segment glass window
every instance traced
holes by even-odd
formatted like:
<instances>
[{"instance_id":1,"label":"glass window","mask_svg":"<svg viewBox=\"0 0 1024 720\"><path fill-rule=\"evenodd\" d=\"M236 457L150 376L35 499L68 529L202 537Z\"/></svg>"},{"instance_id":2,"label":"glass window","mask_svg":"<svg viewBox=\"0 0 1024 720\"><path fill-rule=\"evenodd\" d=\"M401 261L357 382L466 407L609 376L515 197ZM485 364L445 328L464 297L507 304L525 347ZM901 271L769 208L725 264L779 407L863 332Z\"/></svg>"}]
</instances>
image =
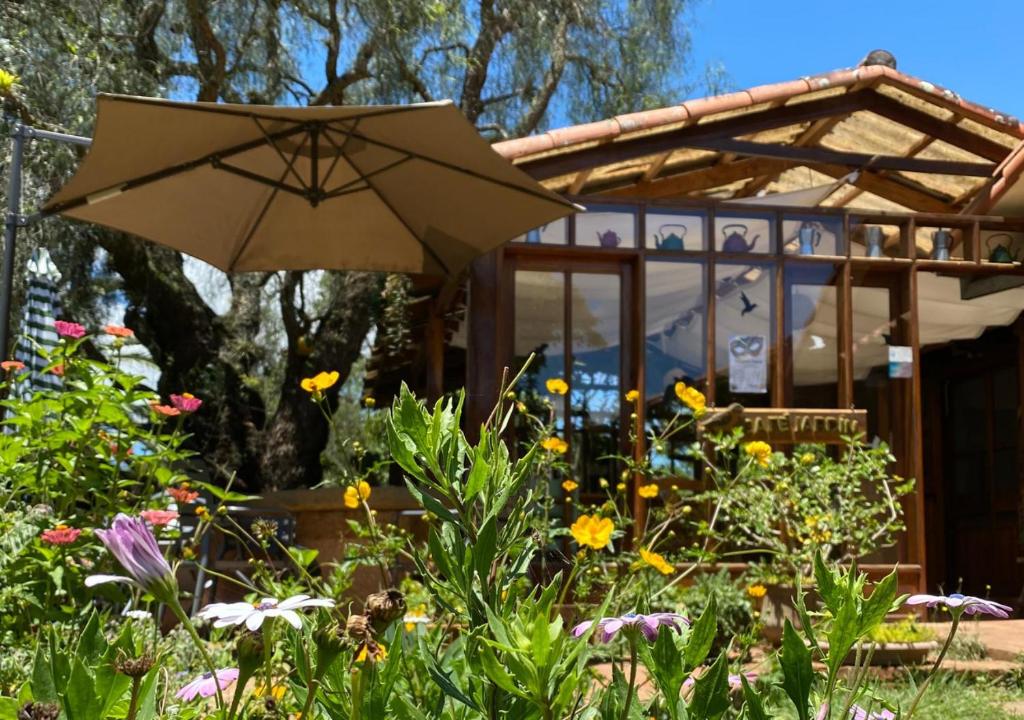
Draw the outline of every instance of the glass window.
<instances>
[{"instance_id":1,"label":"glass window","mask_svg":"<svg viewBox=\"0 0 1024 720\"><path fill-rule=\"evenodd\" d=\"M582 246L613 248L637 248L636 238L637 234L635 213L628 209L603 208L588 212L579 213L575 216L576 228L575 245Z\"/></svg>"},{"instance_id":2,"label":"glass window","mask_svg":"<svg viewBox=\"0 0 1024 720\"><path fill-rule=\"evenodd\" d=\"M772 215L756 214L743 214L723 213L715 216L715 246L718 251L729 253L774 253L774 221Z\"/></svg>"},{"instance_id":3,"label":"glass window","mask_svg":"<svg viewBox=\"0 0 1024 720\"><path fill-rule=\"evenodd\" d=\"M566 218L560 218L538 228L529 231L524 235L519 236L513 241L529 244L564 245L568 243L568 226Z\"/></svg>"},{"instance_id":4,"label":"glass window","mask_svg":"<svg viewBox=\"0 0 1024 720\"><path fill-rule=\"evenodd\" d=\"M773 266L750 264L715 264L716 307L715 312L716 404L720 406L737 401L747 407L765 407L770 405L770 371L774 321Z\"/></svg>"},{"instance_id":5,"label":"glass window","mask_svg":"<svg viewBox=\"0 0 1024 720\"><path fill-rule=\"evenodd\" d=\"M841 218L804 215L786 215L783 220L783 236L784 252L793 254L812 255L841 256L845 255L845 241L843 237L843 226Z\"/></svg>"},{"instance_id":6,"label":"glass window","mask_svg":"<svg viewBox=\"0 0 1024 720\"><path fill-rule=\"evenodd\" d=\"M648 434L659 434L682 406L674 394L675 383L682 380L703 390L705 383L706 349L707 345L705 299L705 265L699 262L658 260L646 262L645 388L643 393ZM694 466L689 451L689 444L696 438L679 433L673 437L668 447L652 448L651 456L654 466L680 477L694 477Z\"/></svg>"},{"instance_id":7,"label":"glass window","mask_svg":"<svg viewBox=\"0 0 1024 720\"><path fill-rule=\"evenodd\" d=\"M852 332L854 391L854 405L867 411L868 423L866 438L869 443L877 437L894 448L896 442L898 402L892 390L894 381L889 379L889 346L898 344L893 337L895 325L889 289L882 287L852 287L853 324Z\"/></svg>"},{"instance_id":8,"label":"glass window","mask_svg":"<svg viewBox=\"0 0 1024 720\"><path fill-rule=\"evenodd\" d=\"M565 329L564 324L565 274L558 272L517 271L515 275L514 338L513 348L515 369L519 369L532 352L535 356L520 382L521 395L533 413L543 415L543 400L547 397L546 380L565 377ZM555 423L558 430L564 430L564 403L555 402Z\"/></svg>"},{"instance_id":9,"label":"glass window","mask_svg":"<svg viewBox=\"0 0 1024 720\"><path fill-rule=\"evenodd\" d=\"M577 480L585 491L597 491L600 477L614 483L618 472L615 462L607 457L620 452L622 403L620 301L620 279L618 275L573 273L571 277L572 371L570 382L571 443Z\"/></svg>"},{"instance_id":10,"label":"glass window","mask_svg":"<svg viewBox=\"0 0 1024 720\"><path fill-rule=\"evenodd\" d=\"M706 249L705 236L705 217L698 213L677 213L658 211L660 212L648 212L645 217L646 233L646 248L653 250L680 251L698 251Z\"/></svg>"},{"instance_id":11,"label":"glass window","mask_svg":"<svg viewBox=\"0 0 1024 720\"><path fill-rule=\"evenodd\" d=\"M792 406L811 408L838 408L838 314L835 281L837 273L833 266L818 264L796 264L789 263L785 270L786 293L786 309L785 324L788 350L791 358L792 386Z\"/></svg>"}]
</instances>

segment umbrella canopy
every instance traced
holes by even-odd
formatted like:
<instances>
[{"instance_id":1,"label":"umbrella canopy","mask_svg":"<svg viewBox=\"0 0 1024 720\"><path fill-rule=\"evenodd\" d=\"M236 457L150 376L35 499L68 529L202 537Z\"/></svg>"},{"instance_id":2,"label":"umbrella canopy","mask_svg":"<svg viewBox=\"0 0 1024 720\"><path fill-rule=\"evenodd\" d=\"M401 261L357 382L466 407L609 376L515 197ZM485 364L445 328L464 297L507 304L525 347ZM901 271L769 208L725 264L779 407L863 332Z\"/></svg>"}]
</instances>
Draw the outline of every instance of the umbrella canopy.
<instances>
[{"instance_id":1,"label":"umbrella canopy","mask_svg":"<svg viewBox=\"0 0 1024 720\"><path fill-rule=\"evenodd\" d=\"M477 257L517 235L574 211L574 205L542 186L494 152L450 101L400 106L287 107L178 102L128 96L100 95L93 146L75 175L44 207L44 213L56 213L129 232L202 259L225 271L261 271L291 269L358 269L452 275Z\"/></svg>"},{"instance_id":2,"label":"umbrella canopy","mask_svg":"<svg viewBox=\"0 0 1024 720\"><path fill-rule=\"evenodd\" d=\"M58 311L57 288L61 275L44 248L35 249L28 264L27 293L22 324L22 332L15 349L15 359L24 363L30 375L16 386L21 395L27 397L37 390L60 389L63 383L58 375L42 372L49 362L39 351L52 352L60 343L54 325Z\"/></svg>"}]
</instances>

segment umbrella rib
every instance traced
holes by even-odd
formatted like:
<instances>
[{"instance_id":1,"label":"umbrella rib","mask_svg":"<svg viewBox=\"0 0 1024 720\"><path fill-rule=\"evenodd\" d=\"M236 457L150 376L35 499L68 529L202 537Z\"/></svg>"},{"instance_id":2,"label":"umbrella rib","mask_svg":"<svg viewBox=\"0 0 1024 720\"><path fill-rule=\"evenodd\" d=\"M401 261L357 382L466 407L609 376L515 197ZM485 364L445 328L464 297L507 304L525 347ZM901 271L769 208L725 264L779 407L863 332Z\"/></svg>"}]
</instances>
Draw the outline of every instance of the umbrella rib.
<instances>
[{"instance_id":1,"label":"umbrella rib","mask_svg":"<svg viewBox=\"0 0 1024 720\"><path fill-rule=\"evenodd\" d=\"M360 174L359 177L341 185L325 194L325 199L337 196L343 194L358 183L363 182L368 178L388 171L410 160L411 159L407 156L375 170L365 174Z\"/></svg>"},{"instance_id":2,"label":"umbrella rib","mask_svg":"<svg viewBox=\"0 0 1024 720\"><path fill-rule=\"evenodd\" d=\"M251 118L265 138L267 143L272 147L279 157L285 164L287 169L285 175L290 172L297 181L307 192L310 188L304 183L300 175L295 171L293 166L296 155L295 154L290 162L289 162L274 140L271 139L267 131L256 115L252 115ZM308 133L297 147L301 148L305 144L309 137ZM279 182L283 182L283 176Z\"/></svg>"},{"instance_id":3,"label":"umbrella rib","mask_svg":"<svg viewBox=\"0 0 1024 720\"><path fill-rule=\"evenodd\" d=\"M218 160L214 160L210 165L215 169L222 170L253 181L262 184L294 194L305 199L309 197L308 192L293 187L281 181L277 181L258 174Z\"/></svg>"},{"instance_id":4,"label":"umbrella rib","mask_svg":"<svg viewBox=\"0 0 1024 720\"><path fill-rule=\"evenodd\" d=\"M435 250L422 239L418 235L408 222L394 206L373 183L371 179L363 175L356 165L352 165L367 184L377 197L391 212L402 224L410 234L439 265L446 275L450 275L451 271L447 265L438 255Z\"/></svg>"},{"instance_id":5,"label":"umbrella rib","mask_svg":"<svg viewBox=\"0 0 1024 720\"><path fill-rule=\"evenodd\" d=\"M465 168L446 161L435 158L363 135L354 129L348 132L335 128L331 128L367 142L396 152L405 154L417 159L494 184L542 199L555 204L565 206L576 207L573 203L558 196L552 197L545 192L541 192L528 187L524 187Z\"/></svg>"},{"instance_id":6,"label":"umbrella rib","mask_svg":"<svg viewBox=\"0 0 1024 720\"><path fill-rule=\"evenodd\" d=\"M107 190L116 189L121 193L169 177L191 170L214 161L242 153L265 144L267 139L257 138L207 155L124 181L118 184L91 192L65 201L40 211L42 215L50 215L64 212L89 203L89 198ZM274 139L282 139L304 131L301 125L269 135ZM266 178L261 178L261 182L266 182Z\"/></svg>"},{"instance_id":7,"label":"umbrella rib","mask_svg":"<svg viewBox=\"0 0 1024 720\"><path fill-rule=\"evenodd\" d=\"M268 198L260 212L242 241L233 253L228 265L228 271L233 271L235 265L242 254L245 250L267 213L278 192L279 188L272 185L272 190ZM288 164L289 169L295 161L301 148L301 144L296 147ZM288 173L287 168L279 180L280 184L284 184L284 179Z\"/></svg>"}]
</instances>

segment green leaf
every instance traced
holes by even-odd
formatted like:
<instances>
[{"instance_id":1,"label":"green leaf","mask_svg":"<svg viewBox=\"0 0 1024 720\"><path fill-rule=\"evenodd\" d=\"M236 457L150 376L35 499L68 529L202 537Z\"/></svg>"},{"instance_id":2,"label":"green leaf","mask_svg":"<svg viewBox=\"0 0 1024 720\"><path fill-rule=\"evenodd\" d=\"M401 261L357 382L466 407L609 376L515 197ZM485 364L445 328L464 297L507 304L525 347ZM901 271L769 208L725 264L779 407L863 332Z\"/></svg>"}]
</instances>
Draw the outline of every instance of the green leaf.
<instances>
[{"instance_id":1,"label":"green leaf","mask_svg":"<svg viewBox=\"0 0 1024 720\"><path fill-rule=\"evenodd\" d=\"M452 682L448 674L443 671L433 658L428 661L427 670L431 677L444 693L479 713L480 709L472 699Z\"/></svg>"},{"instance_id":2,"label":"green leaf","mask_svg":"<svg viewBox=\"0 0 1024 720\"><path fill-rule=\"evenodd\" d=\"M512 677L501 664L490 647L482 646L479 657L484 671L489 678L502 689L509 693L524 698L528 697L521 689L517 687Z\"/></svg>"},{"instance_id":3,"label":"green leaf","mask_svg":"<svg viewBox=\"0 0 1024 720\"><path fill-rule=\"evenodd\" d=\"M32 695L34 701L54 703L58 701L58 695L50 661L44 648L44 643L41 638L37 645L33 663L30 683Z\"/></svg>"},{"instance_id":4,"label":"green leaf","mask_svg":"<svg viewBox=\"0 0 1024 720\"><path fill-rule=\"evenodd\" d=\"M784 678L783 683L783 688L793 703L801 720L809 720L809 708L808 703L813 677L813 671L810 651L805 645L803 640L793 627L791 623L787 618L784 627L782 648L779 659Z\"/></svg>"},{"instance_id":5,"label":"green leaf","mask_svg":"<svg viewBox=\"0 0 1024 720\"><path fill-rule=\"evenodd\" d=\"M497 541L497 519L492 516L483 526L478 533L477 540L472 549L476 571L483 583L487 582L491 566L495 556Z\"/></svg>"},{"instance_id":6,"label":"green leaf","mask_svg":"<svg viewBox=\"0 0 1024 720\"><path fill-rule=\"evenodd\" d=\"M747 720L769 720L760 697L756 690L750 684L745 676L742 673L740 677L745 701L746 716Z\"/></svg>"},{"instance_id":7,"label":"green leaf","mask_svg":"<svg viewBox=\"0 0 1024 720\"><path fill-rule=\"evenodd\" d=\"M675 632L666 626L661 626L657 637L652 647L645 644L640 646L640 651L643 658L644 664L652 675L671 712L671 717L676 717L680 693L685 677L682 658L675 644Z\"/></svg>"},{"instance_id":8,"label":"green leaf","mask_svg":"<svg viewBox=\"0 0 1024 720\"><path fill-rule=\"evenodd\" d=\"M829 647L826 663L829 669L830 677L834 677L850 652L853 646L861 636L858 603L850 587L847 594L842 600L834 617L830 628L827 634ZM851 576L850 582L852 586L853 581Z\"/></svg>"},{"instance_id":9,"label":"green leaf","mask_svg":"<svg viewBox=\"0 0 1024 720\"><path fill-rule=\"evenodd\" d=\"M190 482L201 487L209 493L215 498L223 502L247 502L260 499L260 496L254 495L249 495L228 490L209 483L192 479Z\"/></svg>"},{"instance_id":10,"label":"green leaf","mask_svg":"<svg viewBox=\"0 0 1024 720\"><path fill-rule=\"evenodd\" d=\"M894 570L881 581L875 585L869 598L865 601L860 617L859 637L863 636L883 621L892 608L898 594L896 570Z\"/></svg>"},{"instance_id":11,"label":"green leaf","mask_svg":"<svg viewBox=\"0 0 1024 720\"><path fill-rule=\"evenodd\" d=\"M688 707L690 715L695 719L708 720L719 717L729 708L728 660L727 655L723 652L716 661L696 682L691 700Z\"/></svg>"},{"instance_id":12,"label":"green leaf","mask_svg":"<svg viewBox=\"0 0 1024 720\"><path fill-rule=\"evenodd\" d=\"M16 699L7 697L0 697L0 720L17 720L18 713L20 706Z\"/></svg>"},{"instance_id":13,"label":"green leaf","mask_svg":"<svg viewBox=\"0 0 1024 720\"><path fill-rule=\"evenodd\" d=\"M684 671L688 673L705 661L710 650L717 632L717 604L715 596L712 594L706 607L701 615L690 629L689 639L684 652Z\"/></svg>"},{"instance_id":14,"label":"green leaf","mask_svg":"<svg viewBox=\"0 0 1024 720\"><path fill-rule=\"evenodd\" d=\"M833 571L826 566L819 551L815 551L814 560L814 573L818 591L827 608L835 614L841 602L841 592L836 581L836 577Z\"/></svg>"},{"instance_id":15,"label":"green leaf","mask_svg":"<svg viewBox=\"0 0 1024 720\"><path fill-rule=\"evenodd\" d=\"M482 491L486 484L486 481L491 472L491 468L486 459L484 449L481 447L476 450L473 464L466 481L465 496L465 500L469 501Z\"/></svg>"}]
</instances>

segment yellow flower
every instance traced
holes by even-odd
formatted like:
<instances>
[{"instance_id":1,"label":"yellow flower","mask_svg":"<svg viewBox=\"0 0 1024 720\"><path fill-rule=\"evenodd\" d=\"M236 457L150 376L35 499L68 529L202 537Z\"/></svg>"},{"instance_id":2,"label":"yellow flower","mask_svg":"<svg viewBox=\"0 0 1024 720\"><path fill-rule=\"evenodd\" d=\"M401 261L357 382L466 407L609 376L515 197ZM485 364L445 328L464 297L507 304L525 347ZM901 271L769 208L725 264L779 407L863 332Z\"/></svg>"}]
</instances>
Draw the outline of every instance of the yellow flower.
<instances>
[{"instance_id":1,"label":"yellow flower","mask_svg":"<svg viewBox=\"0 0 1024 720\"><path fill-rule=\"evenodd\" d=\"M622 482L621 482L616 485L616 490L620 492L621 492L625 491L627 487L626 483Z\"/></svg>"},{"instance_id":2,"label":"yellow flower","mask_svg":"<svg viewBox=\"0 0 1024 720\"><path fill-rule=\"evenodd\" d=\"M679 400L692 410L695 416L700 416L705 412L706 406L706 398L698 389L691 387L680 381L675 384L674 389L675 393Z\"/></svg>"},{"instance_id":3,"label":"yellow flower","mask_svg":"<svg viewBox=\"0 0 1024 720\"><path fill-rule=\"evenodd\" d=\"M663 574L668 575L674 573L674 567L669 563L665 559L661 554L641 548L639 553L643 561Z\"/></svg>"},{"instance_id":4,"label":"yellow flower","mask_svg":"<svg viewBox=\"0 0 1024 720\"><path fill-rule=\"evenodd\" d=\"M814 463L815 457L813 453L807 452L802 455L799 462L803 465L810 465Z\"/></svg>"},{"instance_id":5,"label":"yellow flower","mask_svg":"<svg viewBox=\"0 0 1024 720\"><path fill-rule=\"evenodd\" d=\"M628 402L635 403L639 398L639 394L638 390L634 389L629 391L625 394L625 398Z\"/></svg>"},{"instance_id":6,"label":"yellow flower","mask_svg":"<svg viewBox=\"0 0 1024 720\"><path fill-rule=\"evenodd\" d=\"M285 687L281 685L276 685L271 688L270 695L274 700L279 701L282 699L286 691ZM263 697L266 693L266 685L259 685L253 690L253 695L258 698Z\"/></svg>"},{"instance_id":7,"label":"yellow flower","mask_svg":"<svg viewBox=\"0 0 1024 720\"><path fill-rule=\"evenodd\" d=\"M555 437L544 438L541 445L545 450L559 454L565 454L568 449L568 444L562 439Z\"/></svg>"},{"instance_id":8,"label":"yellow flower","mask_svg":"<svg viewBox=\"0 0 1024 720\"><path fill-rule=\"evenodd\" d=\"M653 483L638 487L638 494L643 498L649 499L657 497L659 494L659 486Z\"/></svg>"},{"instance_id":9,"label":"yellow flower","mask_svg":"<svg viewBox=\"0 0 1024 720\"><path fill-rule=\"evenodd\" d=\"M565 380L558 378L551 378L546 381L546 388L549 393L561 396L565 395L568 391L569 387Z\"/></svg>"},{"instance_id":10,"label":"yellow flower","mask_svg":"<svg viewBox=\"0 0 1024 720\"><path fill-rule=\"evenodd\" d=\"M568 479L563 481L561 485L564 491L570 493L576 490L579 486L576 480Z\"/></svg>"},{"instance_id":11,"label":"yellow flower","mask_svg":"<svg viewBox=\"0 0 1024 720\"><path fill-rule=\"evenodd\" d=\"M383 644L370 641L370 643L363 643L360 647L355 662L360 663L364 662L368 660L373 663L386 659L387 655L386 647Z\"/></svg>"},{"instance_id":12,"label":"yellow flower","mask_svg":"<svg viewBox=\"0 0 1024 720\"><path fill-rule=\"evenodd\" d=\"M745 445L744 450L747 455L755 459L760 466L767 467L772 453L772 448L768 443L761 441L752 441Z\"/></svg>"},{"instance_id":13,"label":"yellow flower","mask_svg":"<svg viewBox=\"0 0 1024 720\"><path fill-rule=\"evenodd\" d=\"M332 371L330 372L321 372L311 378L306 378L302 380L300 384L302 389L310 393L315 397L319 397L324 390L328 389L338 382L339 376L339 371Z\"/></svg>"},{"instance_id":14,"label":"yellow flower","mask_svg":"<svg viewBox=\"0 0 1024 720\"><path fill-rule=\"evenodd\" d=\"M365 407L370 408L374 408L376 403L375 398L368 395L363 398L363 403Z\"/></svg>"},{"instance_id":15,"label":"yellow flower","mask_svg":"<svg viewBox=\"0 0 1024 720\"><path fill-rule=\"evenodd\" d=\"M578 544L596 549L605 548L610 542L612 533L614 529L614 524L611 519L597 516L581 515L570 528L571 533Z\"/></svg>"},{"instance_id":16,"label":"yellow flower","mask_svg":"<svg viewBox=\"0 0 1024 720\"><path fill-rule=\"evenodd\" d=\"M10 92L14 85L18 82L19 78L14 74L0 68L0 95L4 95Z\"/></svg>"},{"instance_id":17,"label":"yellow flower","mask_svg":"<svg viewBox=\"0 0 1024 720\"><path fill-rule=\"evenodd\" d=\"M350 486L346 487L344 495L344 503L347 508L354 509L358 507L361 502L369 499L372 491L370 485L365 481L360 481L354 486Z\"/></svg>"},{"instance_id":18,"label":"yellow flower","mask_svg":"<svg viewBox=\"0 0 1024 720\"><path fill-rule=\"evenodd\" d=\"M747 592L749 596L756 599L763 598L766 594L767 590L765 586L761 584L755 584L748 587Z\"/></svg>"}]
</instances>

